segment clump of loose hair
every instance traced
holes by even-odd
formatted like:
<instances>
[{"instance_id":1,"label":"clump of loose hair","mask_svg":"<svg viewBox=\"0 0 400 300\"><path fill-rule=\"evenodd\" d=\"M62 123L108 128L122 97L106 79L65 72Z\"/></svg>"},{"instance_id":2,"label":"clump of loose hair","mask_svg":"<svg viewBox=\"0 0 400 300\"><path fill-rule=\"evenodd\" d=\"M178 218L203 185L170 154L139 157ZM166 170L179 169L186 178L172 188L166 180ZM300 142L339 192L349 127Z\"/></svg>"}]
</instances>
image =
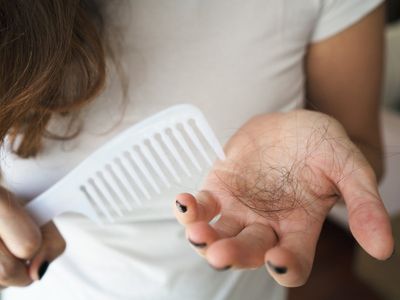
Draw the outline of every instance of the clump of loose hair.
<instances>
[{"instance_id":1,"label":"clump of loose hair","mask_svg":"<svg viewBox=\"0 0 400 300\"><path fill-rule=\"evenodd\" d=\"M91 0L0 0L0 141L2 145L7 134L10 138L13 151L19 156L25 158L37 155L42 148L43 137L63 138L67 139L76 136L78 131L69 136L61 137L53 135L47 131L47 126L50 120L54 115L71 116L100 93L105 83L105 48L103 44L103 22L98 4Z\"/></svg>"},{"instance_id":2,"label":"clump of loose hair","mask_svg":"<svg viewBox=\"0 0 400 300\"><path fill-rule=\"evenodd\" d=\"M255 213L269 220L278 221L286 218L296 210L301 209L312 218L319 218L314 208L318 205L340 199L341 195L332 182L332 186L325 185L326 179L313 164L313 154L320 152L326 154L326 164L332 167L332 172L338 172L341 181L352 173L357 171L357 168L348 168L352 171L345 173L341 166L348 164L352 164L353 150L342 142L340 138L332 137L329 133L329 124L322 123L312 129L306 141L296 147L295 155L291 154L285 143L271 144L262 142L262 135L256 138L248 137L248 142L240 152L240 157L246 157L246 160L229 159L225 161L225 166L212 171L221 186L224 194L228 194ZM335 152L335 147L339 147L339 143L343 150L349 152L344 161L340 161ZM283 156L288 155L289 159L279 159L275 156L270 156L269 151L279 153ZM278 139L285 139L292 135L288 135L284 137Z\"/></svg>"},{"instance_id":3,"label":"clump of loose hair","mask_svg":"<svg viewBox=\"0 0 400 300\"><path fill-rule=\"evenodd\" d=\"M294 209L299 208L306 209L309 204L304 197L304 183L298 174L308 167L302 163L295 162L291 168L275 165L261 161L258 166L237 163L228 173L220 170L216 170L216 175L223 187L224 191L231 195L235 199L259 215L271 220L278 220L286 218Z\"/></svg>"}]
</instances>

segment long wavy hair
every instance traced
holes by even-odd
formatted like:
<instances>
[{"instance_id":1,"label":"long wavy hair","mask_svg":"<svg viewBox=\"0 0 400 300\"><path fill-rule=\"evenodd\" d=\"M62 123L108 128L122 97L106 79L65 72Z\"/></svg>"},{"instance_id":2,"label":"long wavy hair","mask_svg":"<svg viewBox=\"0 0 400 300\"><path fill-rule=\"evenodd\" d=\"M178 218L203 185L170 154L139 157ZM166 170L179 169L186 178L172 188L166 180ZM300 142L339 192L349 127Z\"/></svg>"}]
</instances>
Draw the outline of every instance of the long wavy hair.
<instances>
[{"instance_id":1,"label":"long wavy hair","mask_svg":"<svg viewBox=\"0 0 400 300\"><path fill-rule=\"evenodd\" d=\"M47 125L54 115L71 116L96 97L101 91L105 83L105 49L103 35L103 19L100 12L101 8L95 0L0 0L0 146L7 135L10 139L13 151L19 156L25 158L37 155L42 148L43 137L62 138L68 139L76 136L78 132L65 137L55 136L47 132Z\"/></svg>"}]
</instances>

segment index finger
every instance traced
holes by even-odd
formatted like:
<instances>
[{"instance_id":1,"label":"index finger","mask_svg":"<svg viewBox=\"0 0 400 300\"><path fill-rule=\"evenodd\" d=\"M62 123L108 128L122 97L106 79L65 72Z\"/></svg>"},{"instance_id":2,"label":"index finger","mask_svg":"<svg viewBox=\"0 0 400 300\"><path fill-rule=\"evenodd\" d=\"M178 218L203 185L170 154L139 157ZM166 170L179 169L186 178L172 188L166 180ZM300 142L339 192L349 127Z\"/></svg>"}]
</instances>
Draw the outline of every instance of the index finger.
<instances>
[{"instance_id":1,"label":"index finger","mask_svg":"<svg viewBox=\"0 0 400 300\"><path fill-rule=\"evenodd\" d=\"M15 257L28 260L33 257L40 247L41 243L41 236L40 229L31 217L27 213L17 202L12 194L0 186L0 237L7 248Z\"/></svg>"}]
</instances>

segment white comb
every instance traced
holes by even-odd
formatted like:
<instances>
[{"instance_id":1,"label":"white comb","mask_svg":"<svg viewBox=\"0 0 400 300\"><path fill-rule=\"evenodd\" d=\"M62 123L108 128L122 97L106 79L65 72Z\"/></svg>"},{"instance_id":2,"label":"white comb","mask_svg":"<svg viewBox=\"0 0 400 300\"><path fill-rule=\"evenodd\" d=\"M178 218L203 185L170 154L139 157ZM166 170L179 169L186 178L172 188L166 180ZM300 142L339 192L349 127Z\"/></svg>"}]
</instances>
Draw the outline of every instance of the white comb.
<instances>
[{"instance_id":1,"label":"white comb","mask_svg":"<svg viewBox=\"0 0 400 300\"><path fill-rule=\"evenodd\" d=\"M87 158L52 187L29 202L25 208L40 226L48 222L58 215L67 212L78 212L98 223L113 222L118 218L128 215L136 207L140 206L165 192L178 187L183 178L192 176L193 170L201 171L206 166L212 166L212 153L220 159L224 159L225 155L220 144L201 111L192 105L184 104L174 106L156 114L136 124L123 132L104 145ZM176 190L176 194L182 191Z\"/></svg>"}]
</instances>

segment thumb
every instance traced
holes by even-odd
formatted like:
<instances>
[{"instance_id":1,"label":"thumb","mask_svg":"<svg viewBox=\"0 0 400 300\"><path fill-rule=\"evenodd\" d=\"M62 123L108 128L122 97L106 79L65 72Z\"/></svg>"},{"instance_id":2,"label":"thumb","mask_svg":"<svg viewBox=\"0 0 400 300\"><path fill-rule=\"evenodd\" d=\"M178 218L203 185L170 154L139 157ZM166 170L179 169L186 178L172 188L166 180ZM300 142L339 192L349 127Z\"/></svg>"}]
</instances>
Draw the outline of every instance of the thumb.
<instances>
[{"instance_id":1,"label":"thumb","mask_svg":"<svg viewBox=\"0 0 400 300\"><path fill-rule=\"evenodd\" d=\"M364 250L372 256L383 261L392 255L394 248L394 242L389 217L379 194L376 177L372 167L368 164L362 164L364 165L338 181L338 187L348 209L349 223L350 230L357 241Z\"/></svg>"},{"instance_id":2,"label":"thumb","mask_svg":"<svg viewBox=\"0 0 400 300\"><path fill-rule=\"evenodd\" d=\"M65 241L56 227L52 221L41 228L43 241L41 247L38 252L35 256L31 261L29 269L29 274L32 280L40 280L45 274L51 262L63 253L66 247Z\"/></svg>"}]
</instances>

